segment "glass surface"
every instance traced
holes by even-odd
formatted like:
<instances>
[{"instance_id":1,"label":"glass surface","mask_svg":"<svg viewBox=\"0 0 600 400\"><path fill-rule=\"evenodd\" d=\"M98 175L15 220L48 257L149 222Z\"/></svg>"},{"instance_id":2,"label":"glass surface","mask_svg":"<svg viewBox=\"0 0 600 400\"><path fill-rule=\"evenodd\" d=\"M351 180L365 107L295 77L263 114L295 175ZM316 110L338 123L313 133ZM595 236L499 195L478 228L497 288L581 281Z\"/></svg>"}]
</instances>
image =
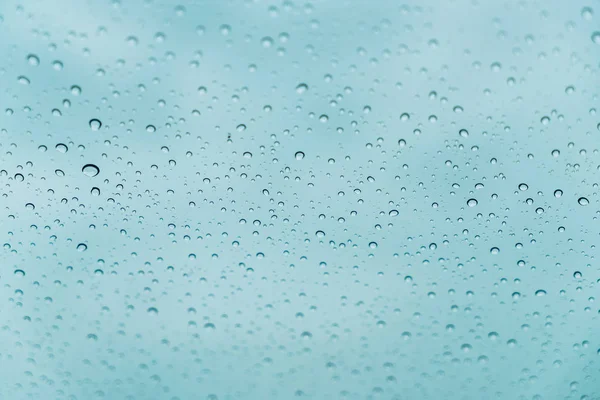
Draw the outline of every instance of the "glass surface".
<instances>
[{"instance_id":1,"label":"glass surface","mask_svg":"<svg viewBox=\"0 0 600 400\"><path fill-rule=\"evenodd\" d=\"M0 5L0 171L2 268L0 272L0 399L84 400L447 399L600 399L600 273L598 268L600 3L596 1L479 1L207 0L1 0Z\"/></svg>"}]
</instances>

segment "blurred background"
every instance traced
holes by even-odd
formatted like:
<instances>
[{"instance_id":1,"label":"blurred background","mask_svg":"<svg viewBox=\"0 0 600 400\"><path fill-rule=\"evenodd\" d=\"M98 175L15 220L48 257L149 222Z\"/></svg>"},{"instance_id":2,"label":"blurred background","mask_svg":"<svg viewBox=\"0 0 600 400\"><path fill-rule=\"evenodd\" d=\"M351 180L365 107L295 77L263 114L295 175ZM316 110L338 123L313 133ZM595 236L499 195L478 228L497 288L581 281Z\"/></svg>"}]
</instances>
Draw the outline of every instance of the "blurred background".
<instances>
[{"instance_id":1,"label":"blurred background","mask_svg":"<svg viewBox=\"0 0 600 400\"><path fill-rule=\"evenodd\" d=\"M0 3L0 245L0 399L222 400L237 399L600 399L600 358L597 255L598 223L600 8L598 1L450 1L327 0L303 1L5 0Z\"/></svg>"}]
</instances>

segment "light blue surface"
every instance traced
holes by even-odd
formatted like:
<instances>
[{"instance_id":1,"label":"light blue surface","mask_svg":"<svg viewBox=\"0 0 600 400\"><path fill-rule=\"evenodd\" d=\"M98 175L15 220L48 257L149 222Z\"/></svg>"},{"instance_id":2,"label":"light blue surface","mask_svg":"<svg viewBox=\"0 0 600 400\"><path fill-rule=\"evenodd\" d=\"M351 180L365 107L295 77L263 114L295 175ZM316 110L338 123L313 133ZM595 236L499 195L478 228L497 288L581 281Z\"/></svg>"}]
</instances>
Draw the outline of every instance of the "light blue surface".
<instances>
[{"instance_id":1,"label":"light blue surface","mask_svg":"<svg viewBox=\"0 0 600 400\"><path fill-rule=\"evenodd\" d=\"M600 399L600 375L598 229L600 5L597 1L427 1L402 4L394 1L301 1L4 0L0 2L0 170L2 267L0 271L0 399L222 400L235 399Z\"/></svg>"}]
</instances>

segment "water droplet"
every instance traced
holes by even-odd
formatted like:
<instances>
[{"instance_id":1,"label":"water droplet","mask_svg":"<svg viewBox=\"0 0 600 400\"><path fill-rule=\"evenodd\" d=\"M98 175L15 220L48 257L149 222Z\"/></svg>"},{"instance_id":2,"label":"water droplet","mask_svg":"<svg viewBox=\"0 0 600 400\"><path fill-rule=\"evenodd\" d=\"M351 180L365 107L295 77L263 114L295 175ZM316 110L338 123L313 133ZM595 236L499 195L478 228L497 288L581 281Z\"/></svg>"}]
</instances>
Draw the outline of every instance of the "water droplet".
<instances>
[{"instance_id":1,"label":"water droplet","mask_svg":"<svg viewBox=\"0 0 600 400\"><path fill-rule=\"evenodd\" d=\"M98 175L100 172L100 170L96 165L92 164L87 164L83 166L82 171L84 174L90 177L94 177Z\"/></svg>"},{"instance_id":2,"label":"water droplet","mask_svg":"<svg viewBox=\"0 0 600 400\"><path fill-rule=\"evenodd\" d=\"M229 25L225 24L224 24L220 26L220 30L221 34L225 36L230 34L231 32L231 27Z\"/></svg>"},{"instance_id":3,"label":"water droplet","mask_svg":"<svg viewBox=\"0 0 600 400\"><path fill-rule=\"evenodd\" d=\"M40 62L39 58L35 55L34 54L30 54L27 56L27 60L30 66L38 66Z\"/></svg>"},{"instance_id":4,"label":"water droplet","mask_svg":"<svg viewBox=\"0 0 600 400\"><path fill-rule=\"evenodd\" d=\"M557 199L558 198L562 197L563 193L563 191L559 189L557 189L554 191L554 195Z\"/></svg>"},{"instance_id":5,"label":"water droplet","mask_svg":"<svg viewBox=\"0 0 600 400\"><path fill-rule=\"evenodd\" d=\"M542 289L540 289L535 292L535 296L542 297L540 296L544 296L546 295L546 291Z\"/></svg>"},{"instance_id":6,"label":"water droplet","mask_svg":"<svg viewBox=\"0 0 600 400\"><path fill-rule=\"evenodd\" d=\"M490 249L490 253L494 255L495 255L499 254L500 250L498 247L493 247Z\"/></svg>"},{"instance_id":7,"label":"water droplet","mask_svg":"<svg viewBox=\"0 0 600 400\"><path fill-rule=\"evenodd\" d=\"M576 279L581 279L582 277L582 273L580 271L576 271L573 273L573 277Z\"/></svg>"},{"instance_id":8,"label":"water droplet","mask_svg":"<svg viewBox=\"0 0 600 400\"><path fill-rule=\"evenodd\" d=\"M528 190L528 185L524 183L520 183L522 184L519 184L518 188L520 189L518 190L524 191Z\"/></svg>"},{"instance_id":9,"label":"water droplet","mask_svg":"<svg viewBox=\"0 0 600 400\"><path fill-rule=\"evenodd\" d=\"M478 201L476 199L472 198L467 201L467 205L470 207L474 207L478 205Z\"/></svg>"},{"instance_id":10,"label":"water droplet","mask_svg":"<svg viewBox=\"0 0 600 400\"><path fill-rule=\"evenodd\" d=\"M591 36L591 40L596 44L600 44L600 31L594 31Z\"/></svg>"},{"instance_id":11,"label":"water droplet","mask_svg":"<svg viewBox=\"0 0 600 400\"><path fill-rule=\"evenodd\" d=\"M299 83L296 88L296 92L299 94L301 94L305 93L308 89L308 85L307 85L304 83Z\"/></svg>"},{"instance_id":12,"label":"water droplet","mask_svg":"<svg viewBox=\"0 0 600 400\"><path fill-rule=\"evenodd\" d=\"M88 247L87 245L83 243L79 243L77 246L77 250L80 252L82 252L86 251Z\"/></svg>"},{"instance_id":13,"label":"water droplet","mask_svg":"<svg viewBox=\"0 0 600 400\"><path fill-rule=\"evenodd\" d=\"M154 133L156 130L155 126L153 125L147 125L146 130L146 131L150 133Z\"/></svg>"},{"instance_id":14,"label":"water droplet","mask_svg":"<svg viewBox=\"0 0 600 400\"><path fill-rule=\"evenodd\" d=\"M585 197L580 197L578 200L578 204L582 206L587 206L589 204L589 200Z\"/></svg>"},{"instance_id":15,"label":"water droplet","mask_svg":"<svg viewBox=\"0 0 600 400\"><path fill-rule=\"evenodd\" d=\"M100 120L98 119L92 119L89 121L89 125L90 127L93 131L97 131L101 128L102 124Z\"/></svg>"},{"instance_id":16,"label":"water droplet","mask_svg":"<svg viewBox=\"0 0 600 400\"><path fill-rule=\"evenodd\" d=\"M301 151L299 151L295 153L295 158L296 160L300 160L304 159L305 155L305 153Z\"/></svg>"}]
</instances>

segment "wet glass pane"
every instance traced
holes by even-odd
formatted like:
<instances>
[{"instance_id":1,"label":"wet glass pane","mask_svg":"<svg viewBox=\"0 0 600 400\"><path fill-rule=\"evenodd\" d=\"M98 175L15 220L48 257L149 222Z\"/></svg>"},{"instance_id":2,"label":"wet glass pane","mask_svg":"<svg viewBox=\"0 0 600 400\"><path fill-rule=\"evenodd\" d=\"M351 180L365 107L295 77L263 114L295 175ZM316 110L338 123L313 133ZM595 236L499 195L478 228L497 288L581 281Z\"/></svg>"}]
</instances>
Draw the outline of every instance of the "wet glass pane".
<instances>
[{"instance_id":1,"label":"wet glass pane","mask_svg":"<svg viewBox=\"0 0 600 400\"><path fill-rule=\"evenodd\" d=\"M57 400L460 399L600 399L600 338L598 244L600 2L559 1L223 0L4 0L0 2L0 245L0 398Z\"/></svg>"}]
</instances>

